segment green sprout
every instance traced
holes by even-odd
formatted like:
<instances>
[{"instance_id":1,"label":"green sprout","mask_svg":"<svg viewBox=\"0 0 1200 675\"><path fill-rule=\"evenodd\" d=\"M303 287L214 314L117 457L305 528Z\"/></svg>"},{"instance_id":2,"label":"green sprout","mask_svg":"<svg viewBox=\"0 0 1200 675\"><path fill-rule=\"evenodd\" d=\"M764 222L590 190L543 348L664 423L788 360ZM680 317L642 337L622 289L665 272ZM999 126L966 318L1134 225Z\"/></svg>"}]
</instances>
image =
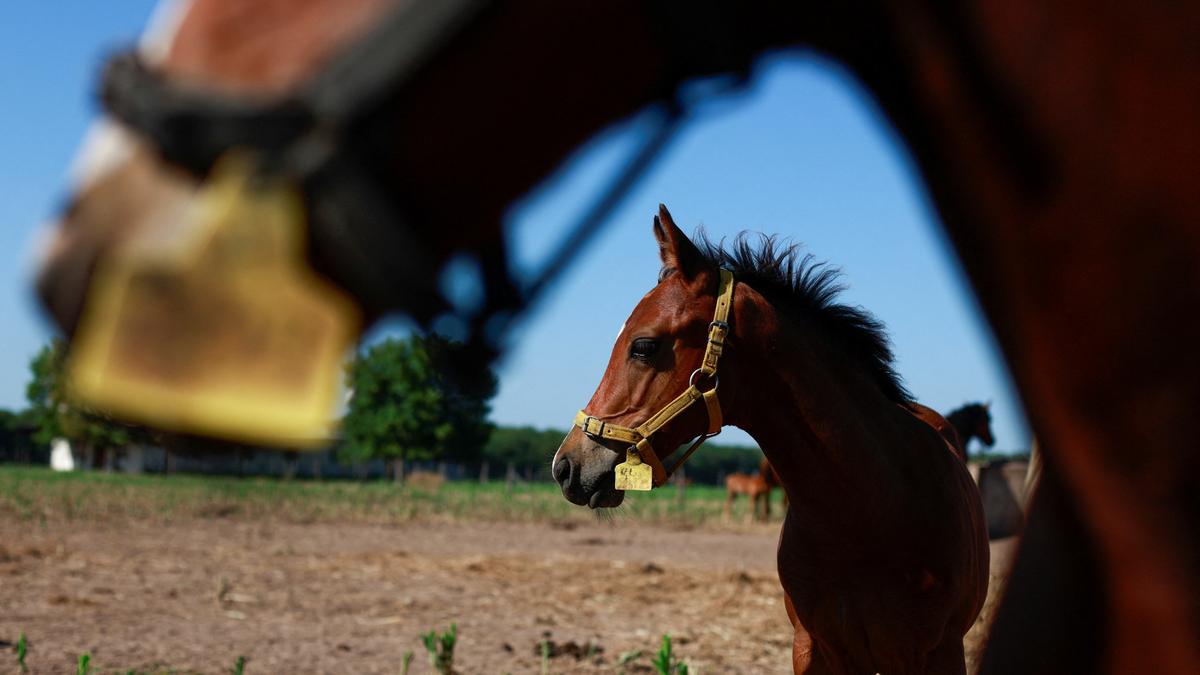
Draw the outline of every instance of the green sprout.
<instances>
[{"instance_id":1,"label":"green sprout","mask_svg":"<svg viewBox=\"0 0 1200 675\"><path fill-rule=\"evenodd\" d=\"M457 623L452 623L448 631L439 634L436 630L432 630L428 633L422 635L422 639L429 656L431 666L441 675L453 675L453 658L454 650L457 639Z\"/></svg>"},{"instance_id":2,"label":"green sprout","mask_svg":"<svg viewBox=\"0 0 1200 675\"><path fill-rule=\"evenodd\" d=\"M549 640L544 639L540 643L541 665L541 675L549 675L550 670L551 644Z\"/></svg>"},{"instance_id":3,"label":"green sprout","mask_svg":"<svg viewBox=\"0 0 1200 675\"><path fill-rule=\"evenodd\" d=\"M689 671L688 666L684 663L675 659L669 634L664 634L662 638L662 644L652 663L654 667L659 675L688 675Z\"/></svg>"},{"instance_id":4,"label":"green sprout","mask_svg":"<svg viewBox=\"0 0 1200 675\"><path fill-rule=\"evenodd\" d=\"M621 653L618 657L617 662L618 672L622 675L625 673L625 666L642 657L644 651L640 650L632 650Z\"/></svg>"},{"instance_id":5,"label":"green sprout","mask_svg":"<svg viewBox=\"0 0 1200 675\"><path fill-rule=\"evenodd\" d=\"M28 648L27 638L24 632L22 632L16 644L17 661L21 672L25 673L29 671L25 662Z\"/></svg>"}]
</instances>

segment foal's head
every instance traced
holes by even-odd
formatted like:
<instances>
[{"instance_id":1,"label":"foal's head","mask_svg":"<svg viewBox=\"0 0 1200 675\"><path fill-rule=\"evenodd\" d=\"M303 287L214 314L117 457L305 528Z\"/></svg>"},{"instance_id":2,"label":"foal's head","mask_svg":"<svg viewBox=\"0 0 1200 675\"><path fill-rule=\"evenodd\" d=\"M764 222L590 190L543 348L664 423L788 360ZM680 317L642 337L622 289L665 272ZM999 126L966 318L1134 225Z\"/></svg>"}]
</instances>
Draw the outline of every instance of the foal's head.
<instances>
[{"instance_id":1,"label":"foal's head","mask_svg":"<svg viewBox=\"0 0 1200 675\"><path fill-rule=\"evenodd\" d=\"M713 318L720 272L676 226L666 208L661 206L652 230L659 246L662 265L658 284L642 298L626 321L614 345L610 360L599 386L584 410L601 421L636 428L687 388L691 374L701 365L708 338L709 325ZM552 472L568 501L593 508L618 506L625 493L614 488L614 466L625 460L628 443L593 439L575 427L566 437L552 460ZM668 456L681 444L707 430L704 407L697 404L656 433L653 444L661 459ZM695 382L706 390L716 386L715 382Z\"/></svg>"}]
</instances>

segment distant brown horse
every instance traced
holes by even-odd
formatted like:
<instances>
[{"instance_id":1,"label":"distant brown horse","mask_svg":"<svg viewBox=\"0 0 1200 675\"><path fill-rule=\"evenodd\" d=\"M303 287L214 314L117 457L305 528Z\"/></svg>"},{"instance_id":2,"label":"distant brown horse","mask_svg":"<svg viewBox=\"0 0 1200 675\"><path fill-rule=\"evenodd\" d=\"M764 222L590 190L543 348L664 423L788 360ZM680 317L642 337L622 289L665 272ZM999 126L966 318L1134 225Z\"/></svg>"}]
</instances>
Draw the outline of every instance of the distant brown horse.
<instances>
[{"instance_id":1,"label":"distant brown horse","mask_svg":"<svg viewBox=\"0 0 1200 675\"><path fill-rule=\"evenodd\" d=\"M769 517L769 505L770 487L762 474L750 474L735 472L727 476L725 482L727 494L724 510L726 519L731 518L732 506L736 498L743 495L749 498L750 510L748 514L751 519L766 521Z\"/></svg>"},{"instance_id":2,"label":"distant brown horse","mask_svg":"<svg viewBox=\"0 0 1200 675\"><path fill-rule=\"evenodd\" d=\"M757 441L791 497L779 543L778 568L794 630L793 666L796 673L965 673L962 639L981 609L987 591L989 551L978 492L965 467L942 435L910 410L911 399L894 371L882 326L865 312L836 303L837 274L767 237L756 248L743 235L730 251L710 244L697 249L661 206L654 225L663 264L659 282L636 306L619 335L601 383L554 457L552 472L568 501L594 508L621 505L626 493L614 488L618 463L624 473L635 459L656 465L655 484L663 484L668 475L652 448L668 455L686 439L712 433L714 420L743 428ZM688 405L680 412L671 406L701 386L719 399L719 406ZM728 271L735 280L728 322L715 319L728 290ZM702 374L715 339L721 360L715 376ZM615 436L639 439L636 453ZM646 434L626 434L636 426Z\"/></svg>"}]
</instances>

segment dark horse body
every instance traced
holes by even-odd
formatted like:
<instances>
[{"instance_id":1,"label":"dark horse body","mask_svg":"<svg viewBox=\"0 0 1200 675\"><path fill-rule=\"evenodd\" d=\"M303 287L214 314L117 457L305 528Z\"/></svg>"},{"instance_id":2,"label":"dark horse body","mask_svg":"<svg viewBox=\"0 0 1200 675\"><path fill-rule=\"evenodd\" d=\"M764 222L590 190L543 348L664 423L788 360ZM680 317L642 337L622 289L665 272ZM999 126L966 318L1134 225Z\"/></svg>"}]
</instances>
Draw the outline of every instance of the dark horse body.
<instances>
[{"instance_id":1,"label":"dark horse body","mask_svg":"<svg viewBox=\"0 0 1200 675\"><path fill-rule=\"evenodd\" d=\"M764 499L764 515L766 519L770 519L771 492L776 488L780 488L782 495L782 504L785 510L789 502L786 489L784 489L778 475L765 456L760 462L759 467L759 474L763 479L767 489Z\"/></svg>"},{"instance_id":2,"label":"dark horse body","mask_svg":"<svg viewBox=\"0 0 1200 675\"><path fill-rule=\"evenodd\" d=\"M991 416L988 404L978 403L970 403L962 406L946 415L946 419L953 427L960 441L965 460L967 449L971 440L976 437L986 447L992 447L995 442L991 427Z\"/></svg>"},{"instance_id":3,"label":"dark horse body","mask_svg":"<svg viewBox=\"0 0 1200 675\"><path fill-rule=\"evenodd\" d=\"M1044 477L1030 509L1029 526L981 667L983 673L1142 672L1191 674L1200 660L1200 508L1200 460L1191 430L1200 402L1200 324L1191 319L1200 305L1200 189L1200 52L1195 49L1200 5L1160 0L1122 4L1017 0L941 3L913 0L831 3L692 3L616 0L604 3L498 3L436 44L415 74L396 88L403 105L383 116L390 133L369 144L379 159L377 168L409 202L426 260L439 264L461 247L501 256L500 214L585 140L610 123L670 94L688 77L748 71L756 58L769 49L795 46L817 50L850 70L872 94L911 152L1009 365L1045 455ZM193 0L173 36L158 36L166 74L223 92L280 94L296 87L334 52L362 34L388 6L445 3L321 0ZM130 232L177 220L196 186L142 145L88 174L45 251L41 293L60 326L71 332L96 259ZM387 284L398 252L384 241L359 242L364 257L339 263L317 236L313 262L359 298L369 314L419 303L409 287Z\"/></svg>"},{"instance_id":4,"label":"dark horse body","mask_svg":"<svg viewBox=\"0 0 1200 675\"><path fill-rule=\"evenodd\" d=\"M635 307L615 345L609 367L585 413L611 424L639 424L682 390L690 372L699 363L712 310L718 265L732 270L736 279L730 337L719 371L719 396L726 423L743 428L755 438L791 497L779 544L778 566L795 632L793 662L796 673L965 673L962 639L981 609L987 590L989 553L980 500L972 479L946 439L911 409L913 403L890 368L891 357L879 325L859 311L834 303L835 276L795 256L795 249L774 252L770 239L756 252L740 239L733 254L712 248L702 255L661 209L655 226L665 262L661 282ZM566 497L577 504L615 506L625 495L613 489L613 467L624 458L623 447L588 437L577 427L566 437L552 465ZM707 427L696 415L685 415L668 427L662 448L673 448Z\"/></svg>"}]
</instances>

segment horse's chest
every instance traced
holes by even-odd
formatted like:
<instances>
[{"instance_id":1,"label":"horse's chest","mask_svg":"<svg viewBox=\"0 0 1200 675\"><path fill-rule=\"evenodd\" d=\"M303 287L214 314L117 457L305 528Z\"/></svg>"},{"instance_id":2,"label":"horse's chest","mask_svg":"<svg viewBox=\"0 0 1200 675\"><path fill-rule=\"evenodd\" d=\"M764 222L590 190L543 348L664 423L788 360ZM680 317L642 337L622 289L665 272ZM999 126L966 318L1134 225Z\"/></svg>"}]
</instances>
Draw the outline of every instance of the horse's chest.
<instances>
[{"instance_id":1,"label":"horse's chest","mask_svg":"<svg viewBox=\"0 0 1200 675\"><path fill-rule=\"evenodd\" d=\"M779 550L779 577L802 626L822 643L839 646L839 650L887 660L912 650L913 646L936 641L943 631L947 615L947 599L942 581L916 561L899 562L893 553L861 551L858 555L822 556L814 544L797 543L794 534L790 539L785 527Z\"/></svg>"}]
</instances>

